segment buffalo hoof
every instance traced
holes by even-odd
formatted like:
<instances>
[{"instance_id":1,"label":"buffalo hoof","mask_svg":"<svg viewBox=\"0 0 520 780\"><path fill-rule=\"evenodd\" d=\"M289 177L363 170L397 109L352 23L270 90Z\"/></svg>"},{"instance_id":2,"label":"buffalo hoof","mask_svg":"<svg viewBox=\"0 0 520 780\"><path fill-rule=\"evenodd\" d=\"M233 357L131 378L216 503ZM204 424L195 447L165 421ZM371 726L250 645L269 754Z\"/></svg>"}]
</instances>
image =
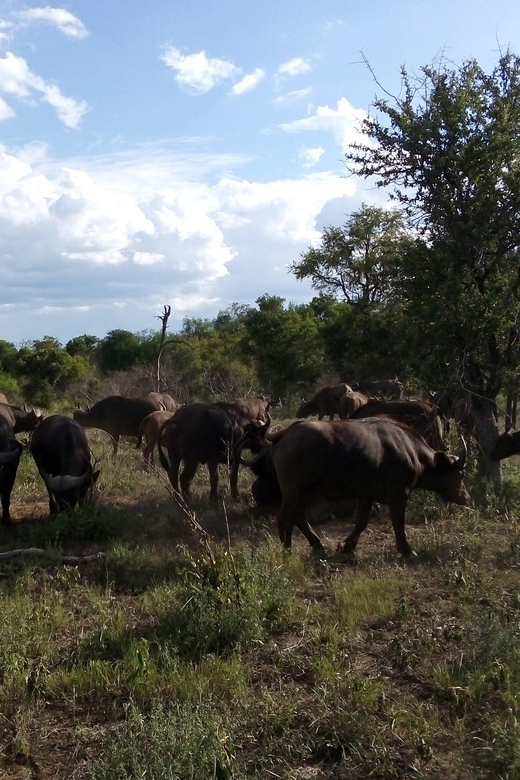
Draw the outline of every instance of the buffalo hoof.
<instances>
[{"instance_id":1,"label":"buffalo hoof","mask_svg":"<svg viewBox=\"0 0 520 780\"><path fill-rule=\"evenodd\" d=\"M12 521L11 521L10 517L5 517L3 518L2 519L2 525L5 527L12 527L13 525Z\"/></svg>"},{"instance_id":2,"label":"buffalo hoof","mask_svg":"<svg viewBox=\"0 0 520 780\"><path fill-rule=\"evenodd\" d=\"M404 562L408 564L413 564L417 562L418 558L417 554L414 550L410 549L409 551L405 552L402 553Z\"/></svg>"},{"instance_id":3,"label":"buffalo hoof","mask_svg":"<svg viewBox=\"0 0 520 780\"><path fill-rule=\"evenodd\" d=\"M317 545L312 547L312 556L313 560L325 561L329 560L326 552L322 545Z\"/></svg>"}]
</instances>

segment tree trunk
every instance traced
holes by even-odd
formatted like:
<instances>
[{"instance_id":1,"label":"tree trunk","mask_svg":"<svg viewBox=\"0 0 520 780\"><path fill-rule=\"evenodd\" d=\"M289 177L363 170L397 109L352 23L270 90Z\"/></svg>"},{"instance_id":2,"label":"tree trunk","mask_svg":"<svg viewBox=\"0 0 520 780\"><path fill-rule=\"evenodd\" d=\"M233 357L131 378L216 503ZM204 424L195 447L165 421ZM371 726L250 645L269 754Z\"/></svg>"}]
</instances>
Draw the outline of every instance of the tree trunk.
<instances>
[{"instance_id":1,"label":"tree trunk","mask_svg":"<svg viewBox=\"0 0 520 780\"><path fill-rule=\"evenodd\" d=\"M495 444L499 434L496 412L496 404L494 400L475 396L472 396L470 400L471 404L471 413L475 437L479 448L479 454L480 470L483 475L489 477L495 482L499 483L501 479L500 461L493 461L488 457Z\"/></svg>"}]
</instances>

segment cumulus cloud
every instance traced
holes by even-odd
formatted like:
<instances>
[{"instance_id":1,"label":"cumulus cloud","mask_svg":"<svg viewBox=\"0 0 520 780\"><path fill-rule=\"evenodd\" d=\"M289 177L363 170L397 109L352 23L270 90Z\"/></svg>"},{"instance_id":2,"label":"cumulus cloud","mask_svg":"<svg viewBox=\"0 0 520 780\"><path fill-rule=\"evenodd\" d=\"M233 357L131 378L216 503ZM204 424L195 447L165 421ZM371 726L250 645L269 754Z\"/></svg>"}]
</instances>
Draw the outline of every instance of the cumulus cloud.
<instances>
[{"instance_id":1,"label":"cumulus cloud","mask_svg":"<svg viewBox=\"0 0 520 780\"><path fill-rule=\"evenodd\" d=\"M278 75L282 77L292 77L300 75L309 71L313 68L311 65L301 57L295 57L279 66L278 71Z\"/></svg>"},{"instance_id":2,"label":"cumulus cloud","mask_svg":"<svg viewBox=\"0 0 520 780\"><path fill-rule=\"evenodd\" d=\"M240 81L233 85L231 92L234 96L239 96L255 89L265 77L265 73L263 69L257 68L254 72L243 77Z\"/></svg>"},{"instance_id":3,"label":"cumulus cloud","mask_svg":"<svg viewBox=\"0 0 520 780\"><path fill-rule=\"evenodd\" d=\"M62 8L40 7L21 11L16 15L21 24L26 25L36 22L42 21L55 26L61 32L68 37L78 39L82 39L88 37L89 33L82 21L67 10Z\"/></svg>"},{"instance_id":4,"label":"cumulus cloud","mask_svg":"<svg viewBox=\"0 0 520 780\"><path fill-rule=\"evenodd\" d=\"M193 94L202 94L207 92L220 82L228 79L232 79L240 74L240 69L228 60L215 58L208 58L203 50L197 53L185 55L178 49L174 47L168 47L160 58L175 72L175 81L186 91Z\"/></svg>"},{"instance_id":5,"label":"cumulus cloud","mask_svg":"<svg viewBox=\"0 0 520 780\"><path fill-rule=\"evenodd\" d=\"M233 300L250 302L267 290L296 300L305 287L284 272L288 262L321 237L321 215L335 203L335 213L345 214L356 189L355 181L331 172L311 173L278 181L256 182L222 171L217 155L212 163L209 153L199 149L142 147L140 160L138 150L64 164L46 158L44 145L30 146L13 155L0 146L0 273L2 280L2 305L0 309L0 329L9 327L10 339L38 338L38 326L28 313L42 314L42 331L68 338L84 331L102 335L115 326L135 330L153 326L153 319L165 301L171 302L179 325L183 314L210 316ZM222 155L227 172L244 160ZM199 178L205 153L211 174L206 181Z\"/></svg>"},{"instance_id":6,"label":"cumulus cloud","mask_svg":"<svg viewBox=\"0 0 520 780\"><path fill-rule=\"evenodd\" d=\"M368 116L363 109L355 109L346 98L342 97L338 102L336 109L325 106L318 106L315 113L311 116L289 123L280 124L280 128L286 133L299 133L315 131L332 133L337 143L341 146L343 151L346 152L350 144L364 138L360 129L361 122Z\"/></svg>"},{"instance_id":7,"label":"cumulus cloud","mask_svg":"<svg viewBox=\"0 0 520 780\"><path fill-rule=\"evenodd\" d=\"M304 148L300 149L298 156L301 161L302 161L305 168L310 168L317 164L320 159L324 153L325 149L321 147L313 148Z\"/></svg>"},{"instance_id":8,"label":"cumulus cloud","mask_svg":"<svg viewBox=\"0 0 520 780\"><path fill-rule=\"evenodd\" d=\"M25 59L9 52L4 57L0 57L0 92L10 95L25 101L38 101L47 103L53 107L61 121L69 128L74 128L78 126L87 109L86 101L79 101L62 94L58 86L48 83L42 78L31 71ZM4 106L0 105L0 119L11 119L15 114L14 110L2 100Z\"/></svg>"}]
</instances>

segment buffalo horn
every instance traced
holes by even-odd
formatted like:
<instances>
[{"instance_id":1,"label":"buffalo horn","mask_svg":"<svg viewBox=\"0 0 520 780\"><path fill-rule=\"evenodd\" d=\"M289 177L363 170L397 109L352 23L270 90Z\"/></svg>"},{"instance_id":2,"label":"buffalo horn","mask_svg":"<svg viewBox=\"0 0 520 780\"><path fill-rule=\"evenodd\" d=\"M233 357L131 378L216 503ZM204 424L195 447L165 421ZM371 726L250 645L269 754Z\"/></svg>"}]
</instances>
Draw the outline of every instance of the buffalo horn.
<instances>
[{"instance_id":1,"label":"buffalo horn","mask_svg":"<svg viewBox=\"0 0 520 780\"><path fill-rule=\"evenodd\" d=\"M468 451L466 443L464 437L460 436L461 441L462 445L462 451L460 455L457 460L457 466L460 470L464 469L466 464Z\"/></svg>"},{"instance_id":2,"label":"buffalo horn","mask_svg":"<svg viewBox=\"0 0 520 780\"><path fill-rule=\"evenodd\" d=\"M92 471L90 470L80 476L66 475L53 477L41 469L40 470L40 474L48 489L52 492L58 494L82 487L86 482L92 478Z\"/></svg>"},{"instance_id":3,"label":"buffalo horn","mask_svg":"<svg viewBox=\"0 0 520 780\"><path fill-rule=\"evenodd\" d=\"M270 444L266 444L256 455L249 459L244 458L240 453L239 457L240 463L245 466L250 467L255 466L264 455L265 453L271 446Z\"/></svg>"}]
</instances>

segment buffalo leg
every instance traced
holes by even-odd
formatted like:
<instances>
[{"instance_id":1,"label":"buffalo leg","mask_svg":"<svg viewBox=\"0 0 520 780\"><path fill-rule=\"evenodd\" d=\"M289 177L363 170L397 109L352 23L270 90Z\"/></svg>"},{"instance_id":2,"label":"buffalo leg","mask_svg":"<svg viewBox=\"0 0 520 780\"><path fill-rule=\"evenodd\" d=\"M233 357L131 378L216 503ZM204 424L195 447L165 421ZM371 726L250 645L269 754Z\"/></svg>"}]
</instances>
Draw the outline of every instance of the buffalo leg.
<instances>
[{"instance_id":1,"label":"buffalo leg","mask_svg":"<svg viewBox=\"0 0 520 780\"><path fill-rule=\"evenodd\" d=\"M367 527L372 504L372 500L368 499L358 500L356 510L356 521L353 530L347 537L343 545L343 553L349 553L354 552L356 548L358 540L361 534Z\"/></svg>"},{"instance_id":2,"label":"buffalo leg","mask_svg":"<svg viewBox=\"0 0 520 780\"><path fill-rule=\"evenodd\" d=\"M414 553L407 540L405 530L405 512L407 501L407 495L403 498L394 499L391 503L389 501L389 507L396 540L396 545L398 552L407 557Z\"/></svg>"},{"instance_id":3,"label":"buffalo leg","mask_svg":"<svg viewBox=\"0 0 520 780\"><path fill-rule=\"evenodd\" d=\"M218 498L218 461L209 460L208 463L208 468L210 483L210 501L217 502Z\"/></svg>"},{"instance_id":4,"label":"buffalo leg","mask_svg":"<svg viewBox=\"0 0 520 780\"><path fill-rule=\"evenodd\" d=\"M167 471L169 480L176 498L179 496L179 471L181 459L180 453L169 449L168 454L169 466Z\"/></svg>"},{"instance_id":5,"label":"buffalo leg","mask_svg":"<svg viewBox=\"0 0 520 780\"><path fill-rule=\"evenodd\" d=\"M147 472L149 472L154 462L154 455L153 457L154 450L154 446L155 446L153 442L148 442L144 448L143 453L144 467Z\"/></svg>"},{"instance_id":6,"label":"buffalo leg","mask_svg":"<svg viewBox=\"0 0 520 780\"><path fill-rule=\"evenodd\" d=\"M49 490L48 492L49 496L49 510L50 514L55 514L59 512L59 505L55 497L54 493Z\"/></svg>"},{"instance_id":7,"label":"buffalo leg","mask_svg":"<svg viewBox=\"0 0 520 780\"><path fill-rule=\"evenodd\" d=\"M284 500L280 511L278 515L277 520L279 535L283 545L286 549L290 549L292 540L292 533L294 525L296 525L309 542L312 548L319 553L324 552L323 546L318 536L312 529L305 518L305 508L301 501L297 501L289 502Z\"/></svg>"},{"instance_id":8,"label":"buffalo leg","mask_svg":"<svg viewBox=\"0 0 520 780\"><path fill-rule=\"evenodd\" d=\"M0 467L0 475L3 479L1 500L2 510L2 524L5 526L13 525L10 518L10 498L13 486L15 481L18 463L15 468L8 465Z\"/></svg>"},{"instance_id":9,"label":"buffalo leg","mask_svg":"<svg viewBox=\"0 0 520 780\"><path fill-rule=\"evenodd\" d=\"M181 492L186 502L190 502L190 486L196 472L199 463L195 460L193 461L188 461L184 460L184 466L180 478Z\"/></svg>"}]
</instances>

